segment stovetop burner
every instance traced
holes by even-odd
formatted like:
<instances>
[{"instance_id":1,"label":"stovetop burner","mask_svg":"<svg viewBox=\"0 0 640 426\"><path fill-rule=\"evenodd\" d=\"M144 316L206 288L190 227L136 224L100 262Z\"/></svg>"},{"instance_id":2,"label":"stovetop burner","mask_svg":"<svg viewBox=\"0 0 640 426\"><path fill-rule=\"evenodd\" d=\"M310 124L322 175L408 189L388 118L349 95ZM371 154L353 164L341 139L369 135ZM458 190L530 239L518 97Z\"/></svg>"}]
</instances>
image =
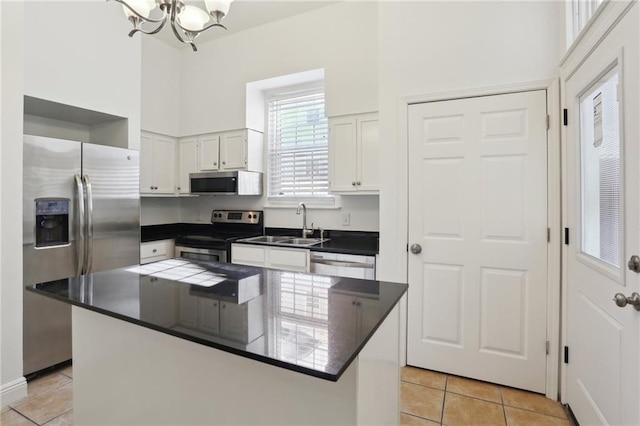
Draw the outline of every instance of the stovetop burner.
<instances>
[{"instance_id":1,"label":"stovetop burner","mask_svg":"<svg viewBox=\"0 0 640 426\"><path fill-rule=\"evenodd\" d=\"M186 247L216 249L228 249L232 241L242 238L246 238L254 236L262 235L264 231L263 211L219 210L213 210L211 216L212 225L208 226L201 234L194 234L192 229L189 234L178 236L176 239L176 245Z\"/></svg>"}]
</instances>

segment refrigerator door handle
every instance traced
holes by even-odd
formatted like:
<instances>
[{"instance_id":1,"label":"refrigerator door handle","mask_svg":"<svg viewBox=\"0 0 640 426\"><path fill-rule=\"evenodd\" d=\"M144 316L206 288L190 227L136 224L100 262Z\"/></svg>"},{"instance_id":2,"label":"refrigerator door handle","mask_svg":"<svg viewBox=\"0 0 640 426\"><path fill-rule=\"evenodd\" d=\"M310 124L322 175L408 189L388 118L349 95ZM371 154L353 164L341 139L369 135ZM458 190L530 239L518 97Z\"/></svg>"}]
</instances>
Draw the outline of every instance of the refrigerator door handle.
<instances>
[{"instance_id":1,"label":"refrigerator door handle","mask_svg":"<svg viewBox=\"0 0 640 426\"><path fill-rule=\"evenodd\" d=\"M77 271L76 275L82 275L84 271L85 251L85 212L84 189L80 175L76 174L74 178L76 186L78 204L77 205L78 211L77 215L78 219L78 226L77 230L78 240L76 243L77 247L78 260L77 267Z\"/></svg>"},{"instance_id":2,"label":"refrigerator door handle","mask_svg":"<svg viewBox=\"0 0 640 426\"><path fill-rule=\"evenodd\" d=\"M89 274L92 270L93 244L93 207L92 186L88 175L84 175L83 178L86 194L86 209L87 227L86 250L85 274Z\"/></svg>"}]
</instances>

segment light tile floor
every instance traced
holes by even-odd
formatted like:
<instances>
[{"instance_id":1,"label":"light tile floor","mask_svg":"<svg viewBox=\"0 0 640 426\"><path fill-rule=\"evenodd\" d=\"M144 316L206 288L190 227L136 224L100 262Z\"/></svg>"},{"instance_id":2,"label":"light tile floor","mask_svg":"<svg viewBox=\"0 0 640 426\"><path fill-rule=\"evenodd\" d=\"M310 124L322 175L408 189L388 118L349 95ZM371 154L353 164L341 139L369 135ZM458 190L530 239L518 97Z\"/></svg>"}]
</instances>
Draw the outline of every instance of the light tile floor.
<instances>
[{"instance_id":1,"label":"light tile floor","mask_svg":"<svg viewBox=\"0 0 640 426\"><path fill-rule=\"evenodd\" d=\"M73 392L72 388L73 368L69 366L36 378L28 382L28 396L12 404L1 411L0 425L14 426L31 425L63 426L73 425L72 413L73 403Z\"/></svg>"},{"instance_id":2,"label":"light tile floor","mask_svg":"<svg viewBox=\"0 0 640 426\"><path fill-rule=\"evenodd\" d=\"M401 425L445 425L449 426L466 425L493 425L518 426L522 425L551 426L572 426L562 405L558 402L550 400L542 395L497 385L412 367L403 367L401 373Z\"/></svg>"},{"instance_id":3,"label":"light tile floor","mask_svg":"<svg viewBox=\"0 0 640 426\"><path fill-rule=\"evenodd\" d=\"M552 426L571 426L564 409L560 403L548 399L541 395L436 372L410 367L403 367L401 373L401 425L493 425L517 426L521 425ZM72 389L73 367L67 367L29 381L28 386L28 396L4 409L1 414L0 425L15 426L32 425L62 426L73 425Z\"/></svg>"}]
</instances>

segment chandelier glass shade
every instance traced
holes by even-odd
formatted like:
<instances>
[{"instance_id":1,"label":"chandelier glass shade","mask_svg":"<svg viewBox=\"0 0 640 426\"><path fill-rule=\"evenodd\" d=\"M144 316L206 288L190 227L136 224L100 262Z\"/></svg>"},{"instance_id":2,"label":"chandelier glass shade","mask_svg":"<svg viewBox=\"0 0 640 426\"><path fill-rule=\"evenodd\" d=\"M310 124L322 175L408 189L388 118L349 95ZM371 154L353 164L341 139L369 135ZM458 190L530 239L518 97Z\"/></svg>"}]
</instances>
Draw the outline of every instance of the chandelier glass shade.
<instances>
[{"instance_id":1,"label":"chandelier glass shade","mask_svg":"<svg viewBox=\"0 0 640 426\"><path fill-rule=\"evenodd\" d=\"M155 34L162 30L169 21L174 34L180 42L188 44L192 47L193 51L198 51L194 40L203 32L214 27L227 28L219 22L228 14L232 0L203 0L207 11L192 5L186 5L182 0L112 0L121 3L127 19L132 23L133 29L128 33L131 38L137 31L146 34Z\"/></svg>"}]
</instances>

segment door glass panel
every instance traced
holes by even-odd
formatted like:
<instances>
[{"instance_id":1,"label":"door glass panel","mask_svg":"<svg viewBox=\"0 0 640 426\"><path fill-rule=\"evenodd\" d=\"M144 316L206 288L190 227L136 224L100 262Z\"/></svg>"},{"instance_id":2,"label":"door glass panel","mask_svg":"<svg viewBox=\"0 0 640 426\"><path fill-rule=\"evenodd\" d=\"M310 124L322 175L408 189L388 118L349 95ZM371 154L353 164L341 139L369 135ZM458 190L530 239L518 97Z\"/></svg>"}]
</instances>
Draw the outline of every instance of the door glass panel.
<instances>
[{"instance_id":1,"label":"door glass panel","mask_svg":"<svg viewBox=\"0 0 640 426\"><path fill-rule=\"evenodd\" d=\"M619 105L617 93L618 81L618 73L614 70L598 81L590 91L580 101L581 168L581 191L582 195L581 216L582 237L581 246L582 252L616 268L620 268L622 244L621 232L622 220L621 213L622 187L620 155L621 151Z\"/></svg>"}]
</instances>

